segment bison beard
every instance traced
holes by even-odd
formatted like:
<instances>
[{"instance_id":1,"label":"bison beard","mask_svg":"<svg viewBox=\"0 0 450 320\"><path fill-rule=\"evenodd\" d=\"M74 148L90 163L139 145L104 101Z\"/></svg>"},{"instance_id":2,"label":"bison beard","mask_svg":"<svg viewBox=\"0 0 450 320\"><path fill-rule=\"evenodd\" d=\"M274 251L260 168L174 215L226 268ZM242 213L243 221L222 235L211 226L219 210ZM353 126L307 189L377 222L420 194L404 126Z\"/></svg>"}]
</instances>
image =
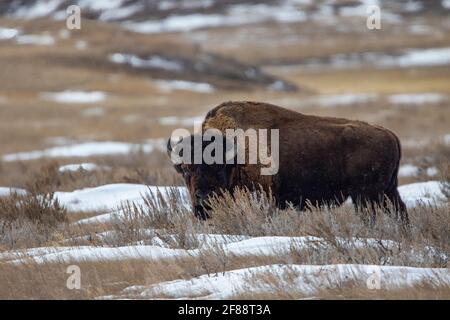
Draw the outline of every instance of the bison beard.
<instances>
[{"instance_id":1,"label":"bison beard","mask_svg":"<svg viewBox=\"0 0 450 320\"><path fill-rule=\"evenodd\" d=\"M206 116L202 125L202 131L213 128L221 131L225 135L225 129L279 129L279 172L272 176L264 176L260 174L261 164L176 164L175 169L184 176L196 216L201 219L209 218L208 209L205 202L209 196L222 190L231 191L236 187L243 187L253 190L261 187L267 192L271 192L280 208L285 207L288 202L303 210L308 202L314 205L340 205L350 196L357 211L368 209L371 213L372 221L374 221L377 206L384 208L387 213L392 214L406 226L408 219L406 208L397 190L398 181L397 177L401 152L399 141L395 134L384 128L363 122L337 118L306 115L266 103L250 102L226 102L212 109ZM170 139L168 149L169 157L172 150Z\"/></svg>"}]
</instances>

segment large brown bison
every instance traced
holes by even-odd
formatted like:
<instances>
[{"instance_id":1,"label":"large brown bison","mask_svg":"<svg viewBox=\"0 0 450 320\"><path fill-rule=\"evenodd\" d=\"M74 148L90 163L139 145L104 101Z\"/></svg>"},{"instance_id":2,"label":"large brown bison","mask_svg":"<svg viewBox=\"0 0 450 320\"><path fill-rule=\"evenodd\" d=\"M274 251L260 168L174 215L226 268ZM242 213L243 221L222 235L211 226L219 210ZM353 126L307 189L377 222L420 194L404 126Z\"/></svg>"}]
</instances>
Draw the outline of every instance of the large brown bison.
<instances>
[{"instance_id":1,"label":"large brown bison","mask_svg":"<svg viewBox=\"0 0 450 320\"><path fill-rule=\"evenodd\" d=\"M408 220L407 211L397 189L397 177L401 153L399 141L395 134L384 128L363 122L337 118L306 115L270 104L254 102L226 102L212 109L206 116L202 124L202 132L210 128L215 128L225 133L225 129L279 129L279 169L275 175L261 175L261 164L219 164L199 164L179 163L175 165L176 170L183 175L190 194L196 216L202 219L208 218L208 211L205 202L211 193L223 190L232 191L235 187L260 188L271 192L279 206L284 207L288 201L300 209L304 209L307 203L315 205L340 205L350 196L357 210L368 207L373 213L376 205L389 209L394 209L396 217L406 224ZM169 138L168 151L172 155L173 145ZM203 149L208 144L203 141Z\"/></svg>"}]
</instances>

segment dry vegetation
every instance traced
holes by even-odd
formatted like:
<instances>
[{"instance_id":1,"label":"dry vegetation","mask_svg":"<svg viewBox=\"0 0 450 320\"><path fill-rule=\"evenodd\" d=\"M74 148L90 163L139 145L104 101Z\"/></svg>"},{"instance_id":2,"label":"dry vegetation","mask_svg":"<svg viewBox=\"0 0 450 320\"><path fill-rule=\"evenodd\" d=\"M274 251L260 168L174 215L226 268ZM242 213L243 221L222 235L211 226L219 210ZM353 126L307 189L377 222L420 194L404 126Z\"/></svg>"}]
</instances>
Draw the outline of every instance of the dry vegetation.
<instances>
[{"instance_id":1,"label":"dry vegetation","mask_svg":"<svg viewBox=\"0 0 450 320\"><path fill-rule=\"evenodd\" d=\"M188 279L205 274L212 275L239 268L277 264L300 264L311 265L336 264L370 264L444 268L448 266L450 215L448 203L442 207L420 206L410 211L411 233L407 235L401 233L395 220L379 211L376 225L372 228L349 206L333 209L313 208L303 213L294 209L280 210L275 207L270 197L262 193L254 193L237 189L234 195L224 194L226 202L217 197L211 199L212 219L206 223L198 222L183 202L179 193L175 188L167 200L146 194L144 205L128 203L121 206L124 214L116 218L110 225L95 226L58 223L60 239L47 239L38 245L75 245L120 246L140 243L149 244L157 238L164 247L189 249L200 248L200 254L192 257L152 260L138 260L83 262L75 262L82 269L83 289L72 291L65 288L67 262L37 264L24 256L25 263L18 265L0 262L0 298L73 298L82 299L113 295L117 297L134 297L132 292L121 292L124 288L134 285L149 285L173 279ZM287 254L238 256L227 254L220 245L206 245L199 240L197 234L214 234L260 236L316 236L321 238L307 247L297 247L294 240L291 249ZM415 298L449 299L448 286L443 283L425 283L403 290L374 292L366 289L362 284L348 281L342 287L317 291L316 298L366 298L401 299ZM234 298L298 299L306 296L288 285L288 279L294 275L284 274L277 277L262 274L248 279L248 284L259 284L255 288L271 287L270 294L241 295ZM48 223L49 217L59 216L58 205L48 208L50 199L38 202L35 195L25 197L25 206L32 206L31 218L21 218L31 223L38 213L41 220L34 223L35 227ZM13 247L26 243L25 247L36 246L36 239L29 236L54 234L48 231L30 232L30 226L22 224L21 232L13 232L17 237ZM1 205L15 205L17 197L3 198ZM106 237L100 235L101 229L113 231ZM395 240L394 246L387 246L385 240Z\"/></svg>"},{"instance_id":2,"label":"dry vegetation","mask_svg":"<svg viewBox=\"0 0 450 320\"><path fill-rule=\"evenodd\" d=\"M400 184L432 180L442 180L442 191L450 200L450 144L443 142L443 136L450 134L450 69L446 66L378 69L372 65L356 69L304 68L298 65L312 57L326 59L335 54L361 52L399 52L407 48L449 47L450 43L448 16L424 14L420 21L432 30L432 34L412 34L409 29L417 20L402 24L385 24L380 32L365 32L357 28L363 21L339 17L334 25L311 21L290 24L264 23L247 26L205 29L190 32L147 35L126 31L115 24L84 20L82 30L72 32L68 38L60 36L64 25L59 21L44 19L25 21L0 17L0 26L20 28L24 34L48 34L56 38L53 46L17 45L12 39L0 42L0 155L53 147L59 138L72 143L88 141L121 141L141 144L152 138L166 138L178 124L165 125L159 121L162 116L196 117L226 100L254 100L270 102L304 113L364 120L387 127L398 134L403 146L402 164L412 164L419 168L418 174L400 178ZM54 197L55 191L69 191L113 183L132 183L175 187L183 184L164 152L144 153L137 151L127 155L58 158L23 161L0 161L0 185L27 189L29 194L16 193L0 199L0 252L38 247L77 246L98 246L111 247L154 243L169 248L190 249L201 248L198 256L159 260L77 261L82 271L82 290L66 289L67 261L39 264L24 256L26 263L14 264L0 259L0 299L91 299L103 296L138 298L133 292L121 292L124 288L177 279L188 279L205 274L213 276L228 270L274 264L371 264L447 268L450 249L450 202L437 206L422 205L410 210L411 232L406 235L400 231L396 221L378 209L376 225L371 229L350 205L332 209L312 208L302 213L293 208L278 210L269 195L242 190L211 198L212 219L206 223L198 222L175 188L167 200L146 194L143 205L124 203L120 209L124 214L107 223L77 224L78 220L105 212L67 212ZM314 236L322 238L316 244L300 249L294 244L287 254L234 256L226 254L220 245L205 246L198 234L220 234L242 236ZM361 283L347 281L338 288L317 291L313 297L321 299L450 299L450 287L442 283L425 283L402 289L369 291ZM154 54L180 59L190 66L197 61L214 60L205 73L190 72L171 74L156 70L142 71L108 62L108 55L117 52L145 55ZM278 277L262 274L248 279L249 287L271 287L271 294L251 292L233 297L240 299L303 299L305 295L288 284L295 274L286 273ZM64 90L103 91L108 96L104 101L89 104L61 103L45 100L41 93ZM158 79L174 79L209 83L216 88L212 93L201 93L184 90L163 91L154 83ZM263 80L282 79L298 87L298 91L280 92L269 90L259 81L248 83L242 75L246 67L254 67L264 73ZM389 95L397 93L434 93L446 95L447 99L436 103L395 105L389 101ZM315 100L319 95L374 93L376 99L344 105L324 106ZM62 165L92 161L100 169L59 172ZM396 246L386 247L383 240L395 240ZM80 40L87 44L84 50L75 49ZM436 175L430 176L426 171L436 167ZM374 239L375 245L370 245L368 238Z\"/></svg>"}]
</instances>

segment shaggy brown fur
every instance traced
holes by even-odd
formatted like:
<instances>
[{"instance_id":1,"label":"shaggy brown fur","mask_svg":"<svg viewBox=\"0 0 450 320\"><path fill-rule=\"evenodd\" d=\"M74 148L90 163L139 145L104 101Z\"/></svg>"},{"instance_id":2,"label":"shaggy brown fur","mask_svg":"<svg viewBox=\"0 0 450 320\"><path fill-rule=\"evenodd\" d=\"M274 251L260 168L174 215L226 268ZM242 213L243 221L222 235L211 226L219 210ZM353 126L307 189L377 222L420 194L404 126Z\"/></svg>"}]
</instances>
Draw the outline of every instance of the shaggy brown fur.
<instances>
[{"instance_id":1,"label":"shaggy brown fur","mask_svg":"<svg viewBox=\"0 0 450 320\"><path fill-rule=\"evenodd\" d=\"M279 129L279 172L272 176L264 176L260 174L260 165L194 165L182 164L176 167L179 172L183 173L199 218L206 218L207 214L200 208L209 194L220 189L231 190L235 187L245 187L253 189L259 186L272 193L281 208L289 202L302 209L309 203L313 205L340 205L350 196L358 210L367 207L375 212L374 206L379 205L386 208L393 207L396 215L406 224L408 220L406 208L397 191L397 176L401 154L399 141L395 134L388 130L379 126L370 125L364 122L335 118L306 115L266 103L250 102L226 102L214 108L207 114L203 123L203 130L215 128L225 133L225 129Z\"/></svg>"}]
</instances>

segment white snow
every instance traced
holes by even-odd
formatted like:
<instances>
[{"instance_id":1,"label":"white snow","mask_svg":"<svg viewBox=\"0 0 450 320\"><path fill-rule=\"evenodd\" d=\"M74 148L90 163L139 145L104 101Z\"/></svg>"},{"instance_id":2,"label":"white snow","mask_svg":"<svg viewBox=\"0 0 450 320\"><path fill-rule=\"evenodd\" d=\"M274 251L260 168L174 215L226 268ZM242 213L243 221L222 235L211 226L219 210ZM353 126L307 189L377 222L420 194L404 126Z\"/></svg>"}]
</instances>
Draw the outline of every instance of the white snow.
<instances>
[{"instance_id":1,"label":"white snow","mask_svg":"<svg viewBox=\"0 0 450 320\"><path fill-rule=\"evenodd\" d=\"M369 6L375 6L380 7L380 5L379 0L359 0L359 4L355 5L344 6L340 8L339 13L343 16L364 16L364 17L368 16L368 12L367 11Z\"/></svg>"},{"instance_id":2,"label":"white snow","mask_svg":"<svg viewBox=\"0 0 450 320\"><path fill-rule=\"evenodd\" d=\"M308 97L301 99L293 99L285 98L277 100L273 100L272 103L286 105L290 106L294 108L302 107L314 107L318 106L324 108L344 107L347 106L370 103L377 101L380 97L375 93L355 93L347 92L349 93L325 94Z\"/></svg>"},{"instance_id":3,"label":"white snow","mask_svg":"<svg viewBox=\"0 0 450 320\"><path fill-rule=\"evenodd\" d=\"M197 235L201 247L197 249L174 249L157 245L132 245L112 248L107 247L84 246L79 248L71 247L66 250L60 249L55 254L53 246L47 253L43 247L37 255L33 249L10 251L0 255L0 259L16 260L17 264L25 257L33 259L38 263L49 262L62 262L89 261L108 260L112 261L137 258L151 260L164 258L185 257L193 257L201 255L206 250L214 250L219 247L226 256L242 257L247 256L275 256L287 254L293 250L299 251L313 247L326 248L330 245L321 238L309 236L301 237L271 236L251 238L237 235ZM369 248L380 248L381 245L385 248L392 248L399 244L389 240L382 240L380 244L378 239L349 239L337 238L338 244L348 249ZM433 248L427 248L422 252L411 251L415 256L420 257L437 251ZM149 229L147 233L150 238L157 233ZM157 244L163 241L152 241ZM448 257L443 253L443 259ZM101 198L102 201L107 198Z\"/></svg>"},{"instance_id":4,"label":"white snow","mask_svg":"<svg viewBox=\"0 0 450 320\"><path fill-rule=\"evenodd\" d=\"M400 166L398 174L399 177L412 177L417 175L419 171L419 169L417 166L409 164L404 165Z\"/></svg>"},{"instance_id":5,"label":"white snow","mask_svg":"<svg viewBox=\"0 0 450 320\"><path fill-rule=\"evenodd\" d=\"M178 72L183 70L183 66L180 62L173 60L157 55L153 55L146 59L141 58L136 55L119 53L115 53L109 56L109 60L114 63L120 64L124 64L129 65L135 68L154 68L166 70L171 71L176 71Z\"/></svg>"},{"instance_id":6,"label":"white snow","mask_svg":"<svg viewBox=\"0 0 450 320\"><path fill-rule=\"evenodd\" d=\"M142 203L143 201L142 196L151 191L155 196L159 190L163 196L167 196L170 192L169 187L160 187L135 184L111 184L93 188L89 188L67 192L56 192L55 196L59 201L63 205L71 212L88 211L100 211L113 212L111 215L117 214L117 210L124 201L131 201L137 203ZM187 190L183 187L172 187L178 189L181 194L187 197Z\"/></svg>"},{"instance_id":7,"label":"white snow","mask_svg":"<svg viewBox=\"0 0 450 320\"><path fill-rule=\"evenodd\" d=\"M101 102L105 100L107 96L106 93L99 91L93 91L89 92L83 91L77 91L68 90L60 92L45 92L41 94L41 98L59 103L80 104L88 104Z\"/></svg>"},{"instance_id":8,"label":"white snow","mask_svg":"<svg viewBox=\"0 0 450 320\"><path fill-rule=\"evenodd\" d=\"M404 4L403 6L403 10L407 12L417 12L423 9L423 5L421 2L412 0L414 1L409 1Z\"/></svg>"},{"instance_id":9,"label":"white snow","mask_svg":"<svg viewBox=\"0 0 450 320\"><path fill-rule=\"evenodd\" d=\"M420 170L417 166L410 164L406 164L401 166L400 165L398 176L401 177L413 177L418 175ZM436 176L439 172L437 168L435 167L430 167L425 170L426 175L430 177Z\"/></svg>"},{"instance_id":10,"label":"white snow","mask_svg":"<svg viewBox=\"0 0 450 320\"><path fill-rule=\"evenodd\" d=\"M13 16L17 18L32 19L43 17L51 14L66 0L41 0L36 2L30 6L29 5L25 6L20 6L15 12Z\"/></svg>"},{"instance_id":11,"label":"white snow","mask_svg":"<svg viewBox=\"0 0 450 320\"><path fill-rule=\"evenodd\" d=\"M275 288L262 284L260 280L248 281L259 275L269 274L280 281L280 287L307 296L313 296L319 289L337 288L350 280L358 282L365 288L370 277L374 275L379 275L381 289L389 290L408 287L425 282L432 283L437 280L445 284L450 284L450 273L448 269L388 266L344 264L332 265L291 265L271 265L240 269L212 275L203 275L199 277L187 280L177 280L164 282L146 287L134 288L133 293L139 293L142 298L165 297L180 299L192 298L203 299L226 299L238 294L243 294L248 292L257 293L271 292ZM126 288L123 293L130 292L130 288ZM291 275L283 278L287 274Z\"/></svg>"},{"instance_id":12,"label":"white snow","mask_svg":"<svg viewBox=\"0 0 450 320\"><path fill-rule=\"evenodd\" d=\"M398 190L407 207L411 208L421 204L435 205L442 201L444 201L445 197L441 190L441 182L437 181L429 181L427 182L421 182L404 185L398 187Z\"/></svg>"},{"instance_id":13,"label":"white snow","mask_svg":"<svg viewBox=\"0 0 450 320\"><path fill-rule=\"evenodd\" d=\"M446 65L450 64L450 47L442 48L426 48L428 49L416 48L409 49L398 53L373 52L353 53L340 53L332 55L326 59L312 58L307 59L298 65L290 66L283 68L287 72L295 71L299 69L315 69L323 67L328 68L330 67L338 69L349 69L360 68L366 66L371 66L375 68L381 69L398 67L399 68L422 67Z\"/></svg>"},{"instance_id":14,"label":"white snow","mask_svg":"<svg viewBox=\"0 0 450 320\"><path fill-rule=\"evenodd\" d=\"M33 35L29 34L31 35L20 35L16 37L16 40L17 44L22 45L34 45L49 46L54 45L55 41L54 37L48 34L37 35Z\"/></svg>"},{"instance_id":15,"label":"white snow","mask_svg":"<svg viewBox=\"0 0 450 320\"><path fill-rule=\"evenodd\" d=\"M82 211L94 211L98 210L106 212L106 214L86 219L80 221L80 223L103 222L111 221L116 216L121 214L118 206L125 201L132 201L138 203L142 203L142 196L150 191L155 195L158 190L164 195L168 195L170 191L169 187L162 187L133 184L111 184L93 188L89 188L68 192L58 192L54 194L60 202L71 212ZM410 209L419 204L428 204L435 205L444 200L444 196L441 191L441 183L437 181L429 181L404 185L399 187L399 191L402 198ZM189 207L189 202L186 187L174 187L183 195L186 206ZM290 244L288 240L280 238L271 238L270 241L284 241L286 245ZM6 194L8 189L3 188L3 193ZM299 239L302 241L309 240L312 238ZM246 245L255 246L250 242ZM259 248L261 243L254 245ZM266 243L265 247L268 247Z\"/></svg>"},{"instance_id":16,"label":"white snow","mask_svg":"<svg viewBox=\"0 0 450 320\"><path fill-rule=\"evenodd\" d=\"M115 218L116 214L117 213L105 213L107 214L102 214L94 216L89 218L82 219L78 221L77 220L77 224L104 224L110 222Z\"/></svg>"},{"instance_id":17,"label":"white snow","mask_svg":"<svg viewBox=\"0 0 450 320\"><path fill-rule=\"evenodd\" d=\"M100 20L109 21L114 20L118 20L123 19L135 14L143 9L143 6L140 4L133 4L126 7L112 8L108 10L103 10L99 17Z\"/></svg>"},{"instance_id":18,"label":"white snow","mask_svg":"<svg viewBox=\"0 0 450 320\"><path fill-rule=\"evenodd\" d=\"M379 62L388 66L393 64L402 67L428 66L432 66L445 65L450 64L450 48L446 47L446 48L415 49L410 49L404 54L397 58L392 59L386 59L383 63L383 61Z\"/></svg>"},{"instance_id":19,"label":"white snow","mask_svg":"<svg viewBox=\"0 0 450 320\"><path fill-rule=\"evenodd\" d=\"M3 197L8 196L14 193L21 195L27 194L26 193L26 191L22 189L6 187L0 187L0 197Z\"/></svg>"},{"instance_id":20,"label":"white snow","mask_svg":"<svg viewBox=\"0 0 450 320\"><path fill-rule=\"evenodd\" d=\"M182 126L192 126L195 124L202 123L205 116L187 117L167 116L166 117L162 117L158 118L158 122L162 125L167 126L181 125Z\"/></svg>"},{"instance_id":21,"label":"white snow","mask_svg":"<svg viewBox=\"0 0 450 320\"><path fill-rule=\"evenodd\" d=\"M436 176L439 172L439 170L435 167L430 167L426 169L426 174L430 177Z\"/></svg>"},{"instance_id":22,"label":"white snow","mask_svg":"<svg viewBox=\"0 0 450 320\"><path fill-rule=\"evenodd\" d=\"M430 181L428 182L414 183L401 186L398 188L399 192L407 207L412 208L420 204L425 204L438 205L444 201L444 196L441 191L441 183L438 181ZM113 205L108 207L111 212L100 216L82 220L81 223L102 222L107 222L112 220L116 215L120 215L121 213L117 211L117 203L113 203ZM132 185L128 185L125 194L130 197L130 200L135 200L140 201L142 192L147 190L147 186ZM108 185L110 186L98 187L99 188L81 190L84 194L88 194L87 198L89 199L91 193L93 198L97 197L96 192L105 188L121 189L121 186L117 187L114 185ZM180 191L184 194L188 194L184 187L180 187ZM119 197L120 199L119 203L124 200L128 200L124 197ZM186 203L189 207L189 201L186 196ZM430 177L434 173L430 170ZM90 204L86 204L87 207L90 207ZM161 190L165 190L163 186Z\"/></svg>"},{"instance_id":23,"label":"white snow","mask_svg":"<svg viewBox=\"0 0 450 320\"><path fill-rule=\"evenodd\" d=\"M163 10L168 10L177 8L184 9L190 9L207 8L213 5L214 4L214 0L187 0L177 1L165 0L163 1L159 1L158 5L158 9Z\"/></svg>"},{"instance_id":24,"label":"white snow","mask_svg":"<svg viewBox=\"0 0 450 320\"><path fill-rule=\"evenodd\" d=\"M131 143L107 141L101 142L88 142L70 145L53 147L48 149L25 152L4 155L0 158L5 162L18 161L25 161L43 158L74 157L85 157L103 155L128 154L137 151L141 151L145 153L149 153L156 149L160 150L164 150L166 142L161 139L156 139L154 140L150 140L144 144L135 144Z\"/></svg>"},{"instance_id":25,"label":"white snow","mask_svg":"<svg viewBox=\"0 0 450 320\"><path fill-rule=\"evenodd\" d=\"M297 8L295 3L287 1L276 6L272 6L264 4L248 5L249 4L234 5L230 6L224 14L199 14L173 15L161 20L153 20L141 22L128 22L124 23L124 27L137 32L148 33L177 32L181 31L184 32L207 27L234 26L257 23L267 21L286 22L284 23L305 21L307 18L305 13Z\"/></svg>"},{"instance_id":26,"label":"white snow","mask_svg":"<svg viewBox=\"0 0 450 320\"><path fill-rule=\"evenodd\" d=\"M417 93L413 94L393 94L388 97L388 101L392 104L404 104L415 105L430 104L434 104L442 102L447 100L447 97L445 95L437 93Z\"/></svg>"},{"instance_id":27,"label":"white snow","mask_svg":"<svg viewBox=\"0 0 450 320\"><path fill-rule=\"evenodd\" d=\"M94 11L100 11L118 8L121 7L125 0L98 0L94 1L90 0L78 0L78 5L84 9L86 9Z\"/></svg>"},{"instance_id":28,"label":"white snow","mask_svg":"<svg viewBox=\"0 0 450 320\"><path fill-rule=\"evenodd\" d=\"M442 0L442 3L441 1L442 6L446 9L450 9L450 0Z\"/></svg>"},{"instance_id":29,"label":"white snow","mask_svg":"<svg viewBox=\"0 0 450 320\"><path fill-rule=\"evenodd\" d=\"M69 164L62 166L59 167L58 171L62 173L67 172L74 172L82 170L87 171L103 170L107 170L111 168L103 166L100 166L94 163L80 163L78 164Z\"/></svg>"},{"instance_id":30,"label":"white snow","mask_svg":"<svg viewBox=\"0 0 450 320\"><path fill-rule=\"evenodd\" d=\"M11 28L0 27L0 41L3 40L7 40L12 39L19 35L20 33L21 32L17 29Z\"/></svg>"},{"instance_id":31,"label":"white snow","mask_svg":"<svg viewBox=\"0 0 450 320\"><path fill-rule=\"evenodd\" d=\"M377 95L372 93L345 93L347 94L325 95L319 96L316 100L318 104L322 107L332 107L336 106L349 105L366 103L377 100Z\"/></svg>"},{"instance_id":32,"label":"white snow","mask_svg":"<svg viewBox=\"0 0 450 320\"><path fill-rule=\"evenodd\" d=\"M167 92L165 93L171 92L175 90L180 90L191 91L201 93L211 93L215 91L214 86L207 83L202 83L192 82L180 80L156 80L152 82L154 82L162 92Z\"/></svg>"}]
</instances>

